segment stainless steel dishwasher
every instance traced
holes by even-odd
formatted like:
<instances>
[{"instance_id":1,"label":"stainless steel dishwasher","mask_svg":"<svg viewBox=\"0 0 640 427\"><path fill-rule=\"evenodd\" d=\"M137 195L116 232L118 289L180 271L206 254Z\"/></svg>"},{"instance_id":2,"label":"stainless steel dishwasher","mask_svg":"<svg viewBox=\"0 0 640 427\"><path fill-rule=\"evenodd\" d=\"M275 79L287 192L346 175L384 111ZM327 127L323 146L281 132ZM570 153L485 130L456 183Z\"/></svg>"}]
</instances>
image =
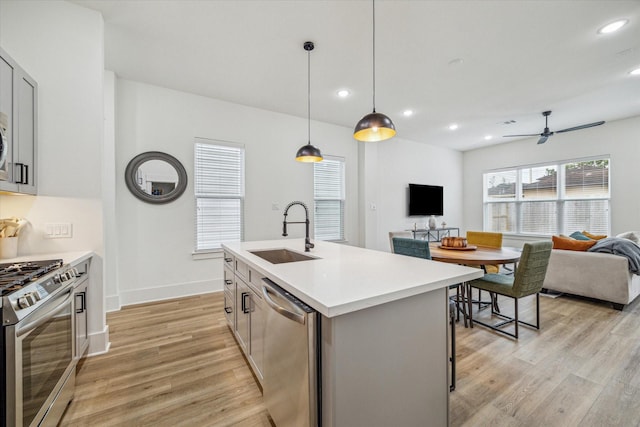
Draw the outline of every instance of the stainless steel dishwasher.
<instances>
[{"instance_id":1,"label":"stainless steel dishwasher","mask_svg":"<svg viewBox=\"0 0 640 427\"><path fill-rule=\"evenodd\" d=\"M318 425L318 396L317 323L317 314L314 310L270 280L264 278L262 288L264 299L269 307L266 312L264 351L264 374L263 393L266 406L277 427L300 426L310 426L314 427Z\"/></svg>"}]
</instances>

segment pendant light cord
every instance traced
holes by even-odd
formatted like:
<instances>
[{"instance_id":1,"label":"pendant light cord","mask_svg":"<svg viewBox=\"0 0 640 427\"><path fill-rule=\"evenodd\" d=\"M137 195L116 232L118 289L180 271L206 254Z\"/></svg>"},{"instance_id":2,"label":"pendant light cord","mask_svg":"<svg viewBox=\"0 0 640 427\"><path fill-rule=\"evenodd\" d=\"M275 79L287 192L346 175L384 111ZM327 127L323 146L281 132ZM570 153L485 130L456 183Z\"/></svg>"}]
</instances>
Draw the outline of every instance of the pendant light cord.
<instances>
[{"instance_id":1,"label":"pendant light cord","mask_svg":"<svg viewBox=\"0 0 640 427\"><path fill-rule=\"evenodd\" d=\"M375 106L376 104L376 97L375 93L376 81L376 73L375 68L376 70L375 47L375 0L372 0L372 12L373 30L372 39L373 53L372 58L373 56L373 111L375 114L376 110Z\"/></svg>"},{"instance_id":2,"label":"pendant light cord","mask_svg":"<svg viewBox=\"0 0 640 427\"><path fill-rule=\"evenodd\" d=\"M308 144L310 144L310 54L311 50L308 50L308 101Z\"/></svg>"}]
</instances>

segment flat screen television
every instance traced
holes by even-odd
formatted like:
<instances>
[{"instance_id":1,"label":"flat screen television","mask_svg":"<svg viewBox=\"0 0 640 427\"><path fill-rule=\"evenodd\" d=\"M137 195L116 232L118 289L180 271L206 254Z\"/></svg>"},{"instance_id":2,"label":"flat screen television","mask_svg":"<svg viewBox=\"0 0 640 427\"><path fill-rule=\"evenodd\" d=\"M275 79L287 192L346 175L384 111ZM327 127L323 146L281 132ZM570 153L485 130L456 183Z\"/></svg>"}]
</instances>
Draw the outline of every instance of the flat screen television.
<instances>
[{"instance_id":1,"label":"flat screen television","mask_svg":"<svg viewBox=\"0 0 640 427\"><path fill-rule=\"evenodd\" d=\"M443 215L443 186L438 186L415 184L409 184L409 216L431 216L429 215L439 216Z\"/></svg>"}]
</instances>

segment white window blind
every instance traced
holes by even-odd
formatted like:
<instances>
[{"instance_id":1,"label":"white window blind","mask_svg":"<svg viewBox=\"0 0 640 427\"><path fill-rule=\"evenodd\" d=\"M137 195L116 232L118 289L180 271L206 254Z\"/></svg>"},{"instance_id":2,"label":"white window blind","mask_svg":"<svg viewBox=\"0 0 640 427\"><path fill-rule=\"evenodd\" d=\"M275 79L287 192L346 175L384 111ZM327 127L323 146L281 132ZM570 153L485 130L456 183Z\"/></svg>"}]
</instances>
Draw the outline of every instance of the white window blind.
<instances>
[{"instance_id":1,"label":"white window blind","mask_svg":"<svg viewBox=\"0 0 640 427\"><path fill-rule=\"evenodd\" d=\"M241 241L243 237L244 166L244 148L238 145L207 140L197 138L195 145L195 181L194 185L196 201L196 251L204 251L220 249L222 243Z\"/></svg>"},{"instance_id":2,"label":"white window blind","mask_svg":"<svg viewBox=\"0 0 640 427\"><path fill-rule=\"evenodd\" d=\"M344 240L344 216L345 194L345 164L343 158L325 156L322 162L314 163L314 201L315 205L314 226L314 238L320 240L328 240L335 241Z\"/></svg>"},{"instance_id":3,"label":"white window blind","mask_svg":"<svg viewBox=\"0 0 640 427\"><path fill-rule=\"evenodd\" d=\"M572 234L572 232L585 230L599 234L610 234L610 193L609 182L610 166L608 158L577 160L540 165L528 165L507 170L493 171L484 174L484 230L506 233L534 235Z\"/></svg>"}]
</instances>

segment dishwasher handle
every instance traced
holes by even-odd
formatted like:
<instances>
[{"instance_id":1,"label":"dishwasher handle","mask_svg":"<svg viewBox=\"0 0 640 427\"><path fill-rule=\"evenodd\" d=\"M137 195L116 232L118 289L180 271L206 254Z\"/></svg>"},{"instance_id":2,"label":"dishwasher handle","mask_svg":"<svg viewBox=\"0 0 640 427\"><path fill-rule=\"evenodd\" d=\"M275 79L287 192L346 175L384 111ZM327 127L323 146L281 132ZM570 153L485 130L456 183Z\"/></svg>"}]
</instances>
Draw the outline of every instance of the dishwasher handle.
<instances>
[{"instance_id":1,"label":"dishwasher handle","mask_svg":"<svg viewBox=\"0 0 640 427\"><path fill-rule=\"evenodd\" d=\"M278 313L287 318L291 320L304 325L306 316L288 310L277 303L270 297L270 294L278 292L263 282L262 288L262 292L265 300L270 307Z\"/></svg>"}]
</instances>

